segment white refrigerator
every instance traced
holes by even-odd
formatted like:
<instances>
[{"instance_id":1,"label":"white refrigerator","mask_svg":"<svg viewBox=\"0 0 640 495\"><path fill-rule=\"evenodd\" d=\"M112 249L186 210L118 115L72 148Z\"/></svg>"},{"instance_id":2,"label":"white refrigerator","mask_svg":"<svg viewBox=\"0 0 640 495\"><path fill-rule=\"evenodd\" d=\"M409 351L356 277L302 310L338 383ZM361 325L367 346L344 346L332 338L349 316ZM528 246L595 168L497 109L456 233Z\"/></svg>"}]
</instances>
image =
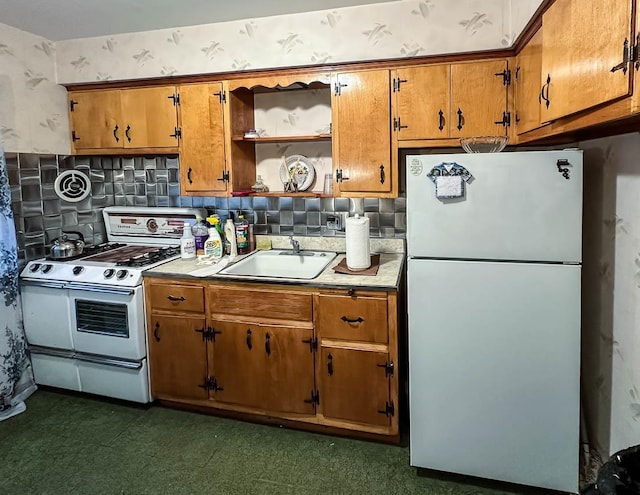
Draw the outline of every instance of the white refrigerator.
<instances>
[{"instance_id":1,"label":"white refrigerator","mask_svg":"<svg viewBox=\"0 0 640 495\"><path fill-rule=\"evenodd\" d=\"M410 409L410 457L412 466L574 493L578 493L578 465L580 402L580 313L582 206L582 152L574 150L475 154L407 155L407 198L409 395Z\"/></svg>"}]
</instances>

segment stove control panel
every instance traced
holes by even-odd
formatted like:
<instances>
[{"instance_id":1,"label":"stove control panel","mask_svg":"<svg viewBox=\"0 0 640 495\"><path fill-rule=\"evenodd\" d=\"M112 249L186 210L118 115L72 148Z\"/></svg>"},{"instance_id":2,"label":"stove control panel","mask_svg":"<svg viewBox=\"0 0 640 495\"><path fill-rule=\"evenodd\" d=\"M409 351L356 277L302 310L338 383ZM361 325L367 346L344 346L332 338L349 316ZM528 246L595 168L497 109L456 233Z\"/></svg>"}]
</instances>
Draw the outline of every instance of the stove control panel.
<instances>
[{"instance_id":1,"label":"stove control panel","mask_svg":"<svg viewBox=\"0 0 640 495\"><path fill-rule=\"evenodd\" d=\"M74 263L39 260L35 260L28 263L21 271L20 278L25 280L64 283L94 284L103 286L134 287L141 285L143 269L134 267L109 267L102 264L93 264L86 262L82 265Z\"/></svg>"}]
</instances>

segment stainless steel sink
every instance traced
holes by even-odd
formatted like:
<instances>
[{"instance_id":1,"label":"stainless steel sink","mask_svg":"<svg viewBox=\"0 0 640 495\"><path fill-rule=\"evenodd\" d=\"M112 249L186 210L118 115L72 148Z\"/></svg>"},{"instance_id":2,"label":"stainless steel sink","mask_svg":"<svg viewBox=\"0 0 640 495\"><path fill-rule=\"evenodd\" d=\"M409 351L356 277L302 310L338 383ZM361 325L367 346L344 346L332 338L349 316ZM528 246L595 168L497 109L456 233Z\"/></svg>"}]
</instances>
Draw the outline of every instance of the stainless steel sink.
<instances>
[{"instance_id":1,"label":"stainless steel sink","mask_svg":"<svg viewBox=\"0 0 640 495\"><path fill-rule=\"evenodd\" d=\"M306 279L312 279L319 275L338 254L334 252L301 250L298 254L292 250L269 250L267 251L258 251L220 271L220 275L235 275L271 278Z\"/></svg>"}]
</instances>

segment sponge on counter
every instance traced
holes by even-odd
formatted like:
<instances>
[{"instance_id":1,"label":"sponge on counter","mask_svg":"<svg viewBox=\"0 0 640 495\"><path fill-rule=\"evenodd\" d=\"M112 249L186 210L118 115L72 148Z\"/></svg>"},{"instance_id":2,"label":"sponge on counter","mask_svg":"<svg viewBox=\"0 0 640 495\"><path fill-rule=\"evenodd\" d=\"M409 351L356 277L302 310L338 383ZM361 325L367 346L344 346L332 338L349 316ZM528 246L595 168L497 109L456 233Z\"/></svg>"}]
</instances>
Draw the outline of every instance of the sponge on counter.
<instances>
[{"instance_id":1,"label":"sponge on counter","mask_svg":"<svg viewBox=\"0 0 640 495\"><path fill-rule=\"evenodd\" d=\"M272 240L267 237L257 237L256 240L256 249L261 250L270 250L272 249L272 245L271 241Z\"/></svg>"}]
</instances>

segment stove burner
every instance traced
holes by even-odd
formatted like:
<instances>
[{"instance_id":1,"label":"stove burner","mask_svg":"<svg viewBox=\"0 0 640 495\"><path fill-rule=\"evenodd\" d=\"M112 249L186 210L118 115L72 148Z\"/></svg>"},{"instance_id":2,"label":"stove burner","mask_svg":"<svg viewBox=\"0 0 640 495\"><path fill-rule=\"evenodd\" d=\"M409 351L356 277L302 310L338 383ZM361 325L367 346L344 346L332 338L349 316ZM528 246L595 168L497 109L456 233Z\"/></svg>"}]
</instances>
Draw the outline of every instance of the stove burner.
<instances>
[{"instance_id":1,"label":"stove burner","mask_svg":"<svg viewBox=\"0 0 640 495\"><path fill-rule=\"evenodd\" d=\"M100 253L120 248L126 245L122 243L104 243L96 245L85 246L82 253L74 256L63 258L53 258L47 255L46 260L53 261L71 261L85 258Z\"/></svg>"},{"instance_id":2,"label":"stove burner","mask_svg":"<svg viewBox=\"0 0 640 495\"><path fill-rule=\"evenodd\" d=\"M116 266L137 267L141 267L156 263L170 258L176 256L180 253L180 248L176 246L169 247L161 247L153 251L151 251L141 255L132 257L126 260L116 262Z\"/></svg>"}]
</instances>

